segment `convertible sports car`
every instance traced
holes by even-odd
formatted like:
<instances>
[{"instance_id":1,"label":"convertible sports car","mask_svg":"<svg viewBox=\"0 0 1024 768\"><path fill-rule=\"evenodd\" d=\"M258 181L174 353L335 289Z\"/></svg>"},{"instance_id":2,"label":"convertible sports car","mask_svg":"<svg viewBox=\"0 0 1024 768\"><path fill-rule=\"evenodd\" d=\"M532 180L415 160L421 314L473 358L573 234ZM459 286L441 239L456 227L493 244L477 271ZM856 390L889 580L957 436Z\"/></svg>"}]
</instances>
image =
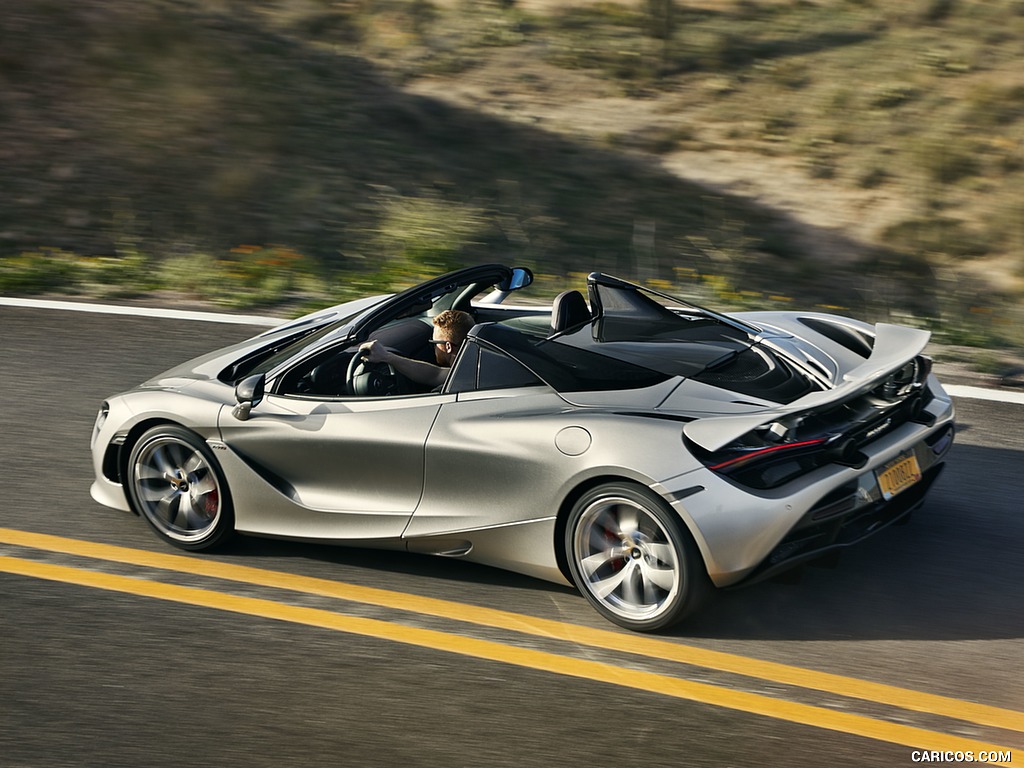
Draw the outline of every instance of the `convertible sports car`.
<instances>
[{"instance_id":1,"label":"convertible sports car","mask_svg":"<svg viewBox=\"0 0 1024 768\"><path fill-rule=\"evenodd\" d=\"M921 330L809 312L718 313L613 277L592 273L583 292L567 290L548 307L506 301L533 281L529 270L486 265L456 271L395 295L358 300L300 318L231 347L194 359L102 404L92 437L97 502L139 514L170 544L193 551L213 547L234 533L384 547L465 558L577 587L606 619L633 630L663 629L693 612L712 589L752 582L833 553L907 517L921 504L954 440L953 406L922 353L930 334ZM461 345L442 387L426 391L390 367L366 362L359 345L374 339L405 357L433 360L432 319L449 308L470 312L476 324Z\"/></svg>"}]
</instances>

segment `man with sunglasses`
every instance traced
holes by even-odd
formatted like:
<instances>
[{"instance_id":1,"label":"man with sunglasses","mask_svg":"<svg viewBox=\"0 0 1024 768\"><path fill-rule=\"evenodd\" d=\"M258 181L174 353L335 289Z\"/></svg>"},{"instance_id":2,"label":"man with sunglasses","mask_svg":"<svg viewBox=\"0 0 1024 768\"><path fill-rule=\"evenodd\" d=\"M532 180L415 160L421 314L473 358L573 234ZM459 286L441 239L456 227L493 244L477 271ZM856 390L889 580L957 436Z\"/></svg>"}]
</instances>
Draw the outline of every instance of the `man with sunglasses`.
<instances>
[{"instance_id":1,"label":"man with sunglasses","mask_svg":"<svg viewBox=\"0 0 1024 768\"><path fill-rule=\"evenodd\" d=\"M458 310L445 310L433 318L433 332L431 342L435 352L436 365L425 361L404 357L387 349L375 339L361 345L358 354L362 355L367 362L388 364L397 372L412 381L433 388L440 387L444 382L458 351L475 322L472 316L466 312Z\"/></svg>"}]
</instances>

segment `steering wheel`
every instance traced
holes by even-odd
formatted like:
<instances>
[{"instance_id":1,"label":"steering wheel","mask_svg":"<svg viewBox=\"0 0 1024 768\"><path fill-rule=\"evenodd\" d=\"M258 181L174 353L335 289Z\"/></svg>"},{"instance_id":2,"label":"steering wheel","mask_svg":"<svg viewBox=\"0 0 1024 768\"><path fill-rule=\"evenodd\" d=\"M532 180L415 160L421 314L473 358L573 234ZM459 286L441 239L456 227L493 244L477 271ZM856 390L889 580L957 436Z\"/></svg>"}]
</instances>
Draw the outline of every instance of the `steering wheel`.
<instances>
[{"instance_id":1,"label":"steering wheel","mask_svg":"<svg viewBox=\"0 0 1024 768\"><path fill-rule=\"evenodd\" d=\"M349 362L346 375L346 388L350 394L360 396L376 396L393 395L398 393L398 376L392 365L385 363L371 363L365 360L361 351L357 350Z\"/></svg>"}]
</instances>

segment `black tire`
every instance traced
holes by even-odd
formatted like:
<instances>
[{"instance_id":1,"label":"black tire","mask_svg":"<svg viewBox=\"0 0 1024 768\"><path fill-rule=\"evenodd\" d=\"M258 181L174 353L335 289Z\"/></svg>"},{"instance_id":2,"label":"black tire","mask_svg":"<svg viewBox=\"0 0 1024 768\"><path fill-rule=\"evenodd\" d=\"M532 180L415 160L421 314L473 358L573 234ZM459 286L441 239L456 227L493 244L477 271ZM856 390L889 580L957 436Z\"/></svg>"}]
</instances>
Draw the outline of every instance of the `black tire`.
<instances>
[{"instance_id":1,"label":"black tire","mask_svg":"<svg viewBox=\"0 0 1024 768\"><path fill-rule=\"evenodd\" d=\"M696 544L677 514L649 489L627 483L608 483L589 490L573 506L567 519L564 545L570 571L577 588L605 618L618 625L636 631L654 631L672 626L699 608L711 590L710 580Z\"/></svg>"},{"instance_id":2,"label":"black tire","mask_svg":"<svg viewBox=\"0 0 1024 768\"><path fill-rule=\"evenodd\" d=\"M224 542L234 531L234 518L230 495L223 473L211 450L198 435L177 425L166 424L149 429L138 440L131 452L127 469L127 486L132 506L162 539L179 548L194 551L210 549Z\"/></svg>"}]
</instances>

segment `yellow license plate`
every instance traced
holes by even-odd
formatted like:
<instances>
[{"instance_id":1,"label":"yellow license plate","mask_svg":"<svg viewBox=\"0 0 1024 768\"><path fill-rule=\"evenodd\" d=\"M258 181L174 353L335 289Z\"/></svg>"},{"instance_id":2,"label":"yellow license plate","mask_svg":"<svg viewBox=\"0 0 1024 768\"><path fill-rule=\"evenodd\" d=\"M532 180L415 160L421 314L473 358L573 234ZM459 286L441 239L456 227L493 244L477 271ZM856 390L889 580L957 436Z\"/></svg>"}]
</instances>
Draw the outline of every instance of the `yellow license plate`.
<instances>
[{"instance_id":1,"label":"yellow license plate","mask_svg":"<svg viewBox=\"0 0 1024 768\"><path fill-rule=\"evenodd\" d=\"M878 482L884 498L888 500L913 485L921 479L921 471L915 454L902 455L876 472Z\"/></svg>"}]
</instances>

